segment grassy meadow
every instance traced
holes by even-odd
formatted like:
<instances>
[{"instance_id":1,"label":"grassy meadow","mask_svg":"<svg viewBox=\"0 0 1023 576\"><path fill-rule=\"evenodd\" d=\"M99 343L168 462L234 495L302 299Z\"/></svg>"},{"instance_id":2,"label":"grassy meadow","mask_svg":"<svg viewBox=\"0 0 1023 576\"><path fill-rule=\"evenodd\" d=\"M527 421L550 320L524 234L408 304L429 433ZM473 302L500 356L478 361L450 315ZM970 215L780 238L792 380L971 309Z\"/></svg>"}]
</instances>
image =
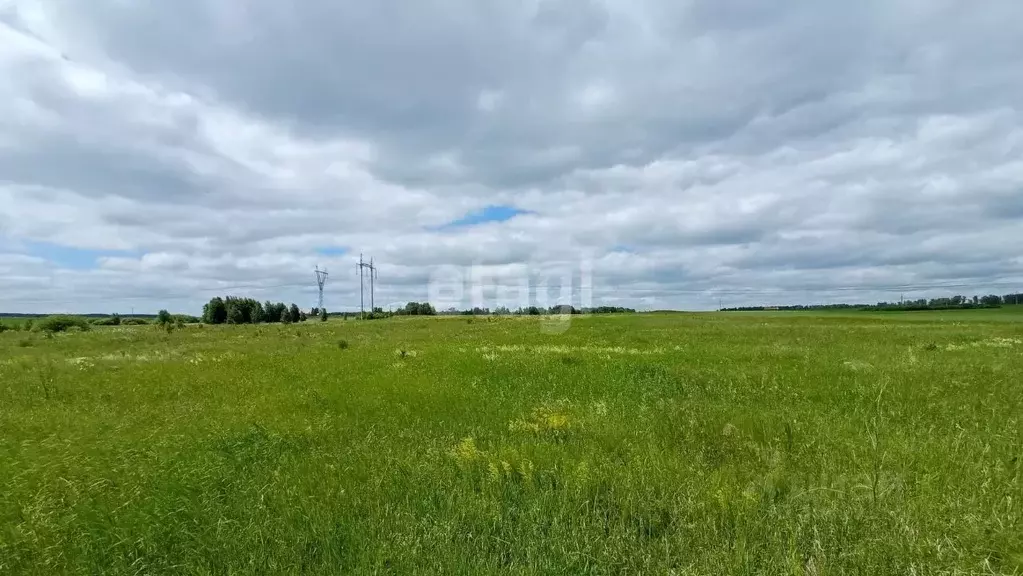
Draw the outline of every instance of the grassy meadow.
<instances>
[{"instance_id":1,"label":"grassy meadow","mask_svg":"<svg viewBox=\"0 0 1023 576\"><path fill-rule=\"evenodd\" d=\"M575 318L566 332L535 318L414 318L260 326L189 326L169 333L155 326L108 327L50 337L18 331L0 332L0 574L866 574L1023 574L1023 314L1008 309L977 312L652 314Z\"/></svg>"}]
</instances>

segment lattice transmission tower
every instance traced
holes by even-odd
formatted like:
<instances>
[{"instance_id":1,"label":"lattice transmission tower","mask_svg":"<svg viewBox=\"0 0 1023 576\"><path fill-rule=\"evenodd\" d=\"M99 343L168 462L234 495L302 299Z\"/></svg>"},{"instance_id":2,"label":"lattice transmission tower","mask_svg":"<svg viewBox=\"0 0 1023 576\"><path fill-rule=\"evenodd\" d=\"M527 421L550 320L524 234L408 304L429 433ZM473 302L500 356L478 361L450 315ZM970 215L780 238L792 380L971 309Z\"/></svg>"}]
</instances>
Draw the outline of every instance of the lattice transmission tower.
<instances>
[{"instance_id":1,"label":"lattice transmission tower","mask_svg":"<svg viewBox=\"0 0 1023 576\"><path fill-rule=\"evenodd\" d=\"M317 310L323 310L324 304L324 287L328 277L328 273L326 269L320 270L317 265L315 272L318 288L318 303Z\"/></svg>"}]
</instances>

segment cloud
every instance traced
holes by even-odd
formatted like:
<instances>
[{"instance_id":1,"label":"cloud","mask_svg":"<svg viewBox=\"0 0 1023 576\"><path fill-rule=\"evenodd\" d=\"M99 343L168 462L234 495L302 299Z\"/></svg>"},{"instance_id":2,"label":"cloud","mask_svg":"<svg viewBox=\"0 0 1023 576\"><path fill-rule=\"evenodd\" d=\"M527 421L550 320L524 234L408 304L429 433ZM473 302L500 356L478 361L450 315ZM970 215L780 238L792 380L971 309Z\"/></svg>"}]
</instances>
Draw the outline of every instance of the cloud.
<instances>
[{"instance_id":1,"label":"cloud","mask_svg":"<svg viewBox=\"0 0 1023 576\"><path fill-rule=\"evenodd\" d=\"M349 310L359 302L352 258L363 252L380 264L379 303L425 298L439 270L472 268L495 284L591 269L595 298L641 306L706 308L725 304L882 300L904 290L919 295L1018 289L1023 263L1012 247L1023 232L1022 48L1012 23L1023 17L1023 5L999 0L979 10L949 2L791 2L778 7L748 0L700 1L541 0L519 3L450 0L288 3L257 1L133 3L116 0L9 0L0 13L0 311L198 310L205 298L226 292L315 304L315 265L354 274L332 274L327 286L327 307Z\"/></svg>"}]
</instances>

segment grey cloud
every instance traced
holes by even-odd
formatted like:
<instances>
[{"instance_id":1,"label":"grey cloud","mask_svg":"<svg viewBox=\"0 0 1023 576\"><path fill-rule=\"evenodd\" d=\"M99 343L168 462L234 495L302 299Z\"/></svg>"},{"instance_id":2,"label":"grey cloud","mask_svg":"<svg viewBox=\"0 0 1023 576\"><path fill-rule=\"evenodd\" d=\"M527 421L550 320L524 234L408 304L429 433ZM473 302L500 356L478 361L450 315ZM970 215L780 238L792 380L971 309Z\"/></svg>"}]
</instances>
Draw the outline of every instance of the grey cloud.
<instances>
[{"instance_id":1,"label":"grey cloud","mask_svg":"<svg viewBox=\"0 0 1023 576\"><path fill-rule=\"evenodd\" d=\"M383 299L422 298L434 272L446 264L532 272L593 257L598 292L656 306L716 306L714 294L785 299L879 297L887 286L952 282L983 284L1023 278L1023 268L1008 248L1023 234L1020 178L1023 49L1014 23L1023 19L1023 5L1006 0L975 7L951 3L798 1L775 6L749 0L699 2L562 0L510 3L447 0L326 3L228 2L125 3L120 1L16 0L0 9L0 200L0 251L6 238L44 240L73 246L138 249L141 257L108 259L99 270L35 272L32 262L12 260L0 286L3 307L63 305L82 308L94 301L154 304L163 298L193 307L209 294L242 282L242 289L308 298L309 269L318 263L350 269L352 256L363 250L390 268ZM530 216L453 231L441 226L490 204L531 210ZM353 277L339 276L333 296L349 305L358 297ZM343 258L315 254L325 246L347 247Z\"/></svg>"}]
</instances>

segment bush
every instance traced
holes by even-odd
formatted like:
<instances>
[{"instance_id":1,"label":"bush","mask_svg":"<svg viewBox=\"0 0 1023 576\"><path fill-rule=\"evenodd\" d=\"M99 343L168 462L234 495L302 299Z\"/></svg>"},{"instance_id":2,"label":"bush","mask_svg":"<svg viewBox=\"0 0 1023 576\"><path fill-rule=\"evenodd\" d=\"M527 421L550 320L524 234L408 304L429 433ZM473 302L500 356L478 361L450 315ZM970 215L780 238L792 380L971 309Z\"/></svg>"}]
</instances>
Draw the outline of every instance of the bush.
<instances>
[{"instance_id":1,"label":"bush","mask_svg":"<svg viewBox=\"0 0 1023 576\"><path fill-rule=\"evenodd\" d=\"M121 323L123 325L147 325L150 323L146 319L140 318L128 318L122 320Z\"/></svg>"},{"instance_id":2,"label":"bush","mask_svg":"<svg viewBox=\"0 0 1023 576\"><path fill-rule=\"evenodd\" d=\"M22 325L22 330L26 332L30 331L33 329L34 325L34 320L30 318L25 321Z\"/></svg>"},{"instance_id":3,"label":"bush","mask_svg":"<svg viewBox=\"0 0 1023 576\"><path fill-rule=\"evenodd\" d=\"M121 325L122 321L121 316L115 314L110 317L97 319L92 320L92 325L101 326L117 326Z\"/></svg>"},{"instance_id":4,"label":"bush","mask_svg":"<svg viewBox=\"0 0 1023 576\"><path fill-rule=\"evenodd\" d=\"M11 328L1 322L0 323L0 333L3 333L11 329Z\"/></svg>"},{"instance_id":5,"label":"bush","mask_svg":"<svg viewBox=\"0 0 1023 576\"><path fill-rule=\"evenodd\" d=\"M347 340L343 339L342 339L338 341L338 348L342 350L346 350L349 348L349 344Z\"/></svg>"},{"instance_id":6,"label":"bush","mask_svg":"<svg viewBox=\"0 0 1023 576\"><path fill-rule=\"evenodd\" d=\"M41 320L35 327L39 330L51 334L59 332L64 332L74 327L83 331L87 331L92 327L85 318L66 315L55 315L49 316Z\"/></svg>"},{"instance_id":7,"label":"bush","mask_svg":"<svg viewBox=\"0 0 1023 576\"><path fill-rule=\"evenodd\" d=\"M328 315L326 310L325 309L321 309L320 311L319 309L319 320L322 322L327 322L328 320Z\"/></svg>"},{"instance_id":8,"label":"bush","mask_svg":"<svg viewBox=\"0 0 1023 576\"><path fill-rule=\"evenodd\" d=\"M159 310L156 321L159 325L164 326L169 325L172 321L172 317L170 313L166 310Z\"/></svg>"}]
</instances>

